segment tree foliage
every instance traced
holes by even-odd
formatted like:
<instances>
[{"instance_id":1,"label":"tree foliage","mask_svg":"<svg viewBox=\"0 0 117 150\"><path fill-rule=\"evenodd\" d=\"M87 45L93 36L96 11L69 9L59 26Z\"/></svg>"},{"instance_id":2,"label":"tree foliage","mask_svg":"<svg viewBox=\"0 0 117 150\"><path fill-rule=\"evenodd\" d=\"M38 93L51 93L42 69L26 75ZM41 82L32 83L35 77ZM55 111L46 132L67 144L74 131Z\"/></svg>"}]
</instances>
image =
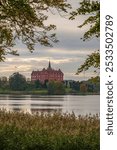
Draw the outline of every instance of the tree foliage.
<instances>
[{"instance_id":1,"label":"tree foliage","mask_svg":"<svg viewBox=\"0 0 117 150\"><path fill-rule=\"evenodd\" d=\"M79 26L77 27L81 28L87 25L91 25L89 26L89 30L85 32L83 38L82 37L83 41L93 38L94 37L95 37L99 38L100 36L100 2L98 1L82 0L84 1L80 2L80 7L76 10L72 12L71 11L71 15L70 19L72 20L74 19L79 15L88 15L88 18ZM98 51L94 52L90 55L89 54L87 58L84 63L85 64L83 64L78 68L77 73L78 74L89 69L90 67L99 68L100 66L100 56L99 49Z\"/></svg>"},{"instance_id":2,"label":"tree foliage","mask_svg":"<svg viewBox=\"0 0 117 150\"><path fill-rule=\"evenodd\" d=\"M94 77L92 77L87 81L95 84L99 84L100 82L100 77L98 76Z\"/></svg>"},{"instance_id":3,"label":"tree foliage","mask_svg":"<svg viewBox=\"0 0 117 150\"><path fill-rule=\"evenodd\" d=\"M84 1L80 2L80 8L79 8L75 11L71 12L71 16L70 19L72 20L79 15L89 15L89 17L83 22L84 23L78 26L80 28L82 28L84 26L88 25L89 23L90 27L89 30L85 32L83 39L84 41L88 39L93 37L97 37L97 39L100 35L100 2L98 1L82 0Z\"/></svg>"},{"instance_id":4,"label":"tree foliage","mask_svg":"<svg viewBox=\"0 0 117 150\"><path fill-rule=\"evenodd\" d=\"M97 92L100 93L100 77L98 76L94 77L93 77L88 80L89 83L93 85L93 92Z\"/></svg>"},{"instance_id":5,"label":"tree foliage","mask_svg":"<svg viewBox=\"0 0 117 150\"><path fill-rule=\"evenodd\" d=\"M81 83L80 86L80 92L82 93L86 93L88 89L87 86L87 84L83 83Z\"/></svg>"},{"instance_id":6,"label":"tree foliage","mask_svg":"<svg viewBox=\"0 0 117 150\"><path fill-rule=\"evenodd\" d=\"M7 81L2 81L0 78L0 89L3 89L4 90L9 88L8 83Z\"/></svg>"},{"instance_id":7,"label":"tree foliage","mask_svg":"<svg viewBox=\"0 0 117 150\"><path fill-rule=\"evenodd\" d=\"M46 25L46 20L48 19L47 12L52 11L50 10L54 8L59 12L67 12L67 9L71 7L67 2L67 0L0 0L0 61L2 61L5 59L5 55L9 54L13 54L18 55L17 51L12 49L16 44L18 40L20 40L26 45L28 49L32 52L36 43L40 43L41 45L48 46L52 46L52 42L57 42L56 35L54 32L56 28L56 26L51 24L50 25Z\"/></svg>"},{"instance_id":8,"label":"tree foliage","mask_svg":"<svg viewBox=\"0 0 117 150\"><path fill-rule=\"evenodd\" d=\"M9 85L12 90L17 91L22 91L26 89L26 80L25 76L22 75L17 72L17 73L12 74L9 79Z\"/></svg>"},{"instance_id":9,"label":"tree foliage","mask_svg":"<svg viewBox=\"0 0 117 150\"><path fill-rule=\"evenodd\" d=\"M100 55L99 51L95 51L97 52L93 52L90 56L89 54L87 58L84 63L84 64L81 65L78 69L76 74L78 74L84 71L87 71L90 67L94 67L95 69L95 73L97 68L98 70L100 67Z\"/></svg>"},{"instance_id":10,"label":"tree foliage","mask_svg":"<svg viewBox=\"0 0 117 150\"><path fill-rule=\"evenodd\" d=\"M38 80L37 79L34 83L36 89L41 89L42 87L42 83Z\"/></svg>"},{"instance_id":11,"label":"tree foliage","mask_svg":"<svg viewBox=\"0 0 117 150\"><path fill-rule=\"evenodd\" d=\"M56 81L49 81L48 84L47 88L48 90L48 94L57 95L65 94L65 88L62 82Z\"/></svg>"}]
</instances>

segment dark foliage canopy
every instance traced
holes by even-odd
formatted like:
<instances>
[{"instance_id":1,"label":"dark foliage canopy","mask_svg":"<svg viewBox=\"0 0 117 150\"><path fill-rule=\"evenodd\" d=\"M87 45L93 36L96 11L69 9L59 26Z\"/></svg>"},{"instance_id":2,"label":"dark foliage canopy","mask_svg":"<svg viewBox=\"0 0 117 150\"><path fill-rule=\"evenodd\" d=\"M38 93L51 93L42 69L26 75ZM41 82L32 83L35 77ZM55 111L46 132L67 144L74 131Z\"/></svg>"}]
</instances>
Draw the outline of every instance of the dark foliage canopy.
<instances>
[{"instance_id":1,"label":"dark foliage canopy","mask_svg":"<svg viewBox=\"0 0 117 150\"><path fill-rule=\"evenodd\" d=\"M89 30L85 32L83 37L83 41L93 39L91 38L95 37L99 38L100 36L100 2L98 1L82 0L84 1L80 2L80 7L76 10L72 12L71 11L71 15L70 19L72 20L74 19L79 15L86 15L89 17L83 22L84 23L77 27L81 28L85 26L90 25L89 28ZM78 68L77 73L78 74L89 69L91 67L95 67L93 68L99 69L100 67L100 53L98 49L97 51L93 52L90 56L89 54L87 58L84 63L85 64L83 64Z\"/></svg>"},{"instance_id":2,"label":"dark foliage canopy","mask_svg":"<svg viewBox=\"0 0 117 150\"><path fill-rule=\"evenodd\" d=\"M84 39L84 41L93 37L97 37L97 39L100 35L100 2L98 1L82 0L84 1L80 2L80 7L75 11L71 12L71 14L70 19L72 20L79 15L85 15L90 16L79 26L77 27L81 28L84 26L89 25L90 25L89 30L84 33L83 41Z\"/></svg>"},{"instance_id":3,"label":"dark foliage canopy","mask_svg":"<svg viewBox=\"0 0 117 150\"><path fill-rule=\"evenodd\" d=\"M16 44L18 40L20 40L26 45L28 49L32 52L36 43L40 43L41 45L48 46L52 46L52 42L57 42L56 35L54 32L56 28L56 26L51 24L50 25L46 25L45 21L49 18L48 17L47 13L52 11L50 10L55 9L60 13L62 12L66 13L68 9L72 7L67 3L67 0L0 0L0 61L2 61L5 59L5 55L10 54L18 55L17 50L13 50L13 48Z\"/></svg>"},{"instance_id":4,"label":"dark foliage canopy","mask_svg":"<svg viewBox=\"0 0 117 150\"><path fill-rule=\"evenodd\" d=\"M18 73L17 71L16 73L12 74L9 79L9 85L12 90L17 91L22 91L26 89L26 79L24 75L23 77L23 75Z\"/></svg>"}]
</instances>

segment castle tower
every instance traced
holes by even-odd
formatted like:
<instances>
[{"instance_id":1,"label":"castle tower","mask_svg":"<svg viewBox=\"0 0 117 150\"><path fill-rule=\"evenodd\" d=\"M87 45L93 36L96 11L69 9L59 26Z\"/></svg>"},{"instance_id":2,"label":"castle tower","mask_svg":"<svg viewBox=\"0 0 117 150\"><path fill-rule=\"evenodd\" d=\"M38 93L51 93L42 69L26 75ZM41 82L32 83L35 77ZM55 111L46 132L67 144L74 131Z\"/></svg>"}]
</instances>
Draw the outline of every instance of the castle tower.
<instances>
[{"instance_id":1,"label":"castle tower","mask_svg":"<svg viewBox=\"0 0 117 150\"><path fill-rule=\"evenodd\" d=\"M52 69L51 66L51 64L49 60L48 69Z\"/></svg>"}]
</instances>

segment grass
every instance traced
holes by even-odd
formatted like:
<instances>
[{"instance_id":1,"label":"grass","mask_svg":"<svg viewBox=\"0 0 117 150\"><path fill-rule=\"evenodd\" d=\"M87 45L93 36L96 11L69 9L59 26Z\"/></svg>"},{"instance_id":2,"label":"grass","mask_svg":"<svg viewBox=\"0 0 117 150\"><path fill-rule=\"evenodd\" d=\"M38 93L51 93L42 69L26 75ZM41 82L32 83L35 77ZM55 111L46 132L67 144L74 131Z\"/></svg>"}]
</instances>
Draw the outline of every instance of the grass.
<instances>
[{"instance_id":1,"label":"grass","mask_svg":"<svg viewBox=\"0 0 117 150\"><path fill-rule=\"evenodd\" d=\"M40 90L36 90L28 91L18 91L4 90L0 90L0 94L31 94L38 95L36 94L41 95L47 95L48 93L48 91L44 89Z\"/></svg>"},{"instance_id":2,"label":"grass","mask_svg":"<svg viewBox=\"0 0 117 150\"><path fill-rule=\"evenodd\" d=\"M26 94L27 96L27 94L42 95L48 95L48 93L47 89L43 89L28 91L29 90L23 91L13 91L9 89L4 90L6 89L2 90L4 89L0 89L0 94ZM66 88L65 90L65 94L67 95L71 95L69 94L74 95L99 95L99 93L93 92L86 92L84 93L75 91L70 88Z\"/></svg>"},{"instance_id":3,"label":"grass","mask_svg":"<svg viewBox=\"0 0 117 150\"><path fill-rule=\"evenodd\" d=\"M99 150L100 148L99 135L100 131L99 126L99 116L95 115L95 116L88 115L84 116L79 116L77 117L73 114L64 114L56 113L52 115L48 114L37 114L33 115L29 114L25 114L22 112L8 112L0 110L0 150Z\"/></svg>"}]
</instances>

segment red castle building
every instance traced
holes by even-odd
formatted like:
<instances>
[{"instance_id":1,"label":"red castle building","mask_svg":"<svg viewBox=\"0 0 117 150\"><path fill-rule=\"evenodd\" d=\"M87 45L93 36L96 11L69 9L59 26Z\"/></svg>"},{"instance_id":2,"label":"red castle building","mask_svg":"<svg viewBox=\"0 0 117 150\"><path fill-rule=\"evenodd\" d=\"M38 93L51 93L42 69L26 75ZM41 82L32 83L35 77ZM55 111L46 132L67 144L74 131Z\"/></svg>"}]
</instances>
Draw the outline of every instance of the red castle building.
<instances>
[{"instance_id":1,"label":"red castle building","mask_svg":"<svg viewBox=\"0 0 117 150\"><path fill-rule=\"evenodd\" d=\"M59 69L60 70L55 70L51 68L51 64L49 60L49 64L47 69L43 68L42 71L32 71L31 76L31 81L35 81L38 80L43 83L46 81L51 81L52 80L57 81L61 81L59 82L63 81L63 76L64 76L63 72Z\"/></svg>"}]
</instances>

